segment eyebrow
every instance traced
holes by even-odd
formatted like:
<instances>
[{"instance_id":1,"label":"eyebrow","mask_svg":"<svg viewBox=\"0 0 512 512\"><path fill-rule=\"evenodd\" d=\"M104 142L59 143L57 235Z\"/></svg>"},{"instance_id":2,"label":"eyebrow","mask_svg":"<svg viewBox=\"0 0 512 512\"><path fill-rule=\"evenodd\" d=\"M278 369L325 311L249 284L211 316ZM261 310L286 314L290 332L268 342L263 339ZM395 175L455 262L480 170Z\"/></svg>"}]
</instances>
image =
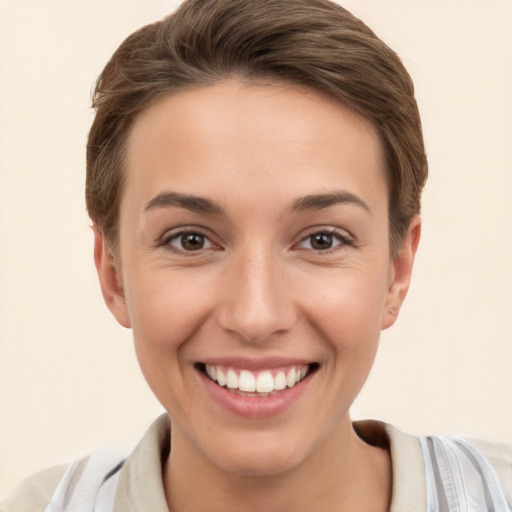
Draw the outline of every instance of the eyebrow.
<instances>
[{"instance_id":1,"label":"eyebrow","mask_svg":"<svg viewBox=\"0 0 512 512\"><path fill-rule=\"evenodd\" d=\"M159 207L177 207L184 208L197 213L223 216L227 216L225 210L217 202L205 197L179 193L177 192L165 192L156 196L147 203L144 210L146 212ZM291 212L300 212L320 210L334 205L347 203L356 205L371 213L370 209L367 204L358 197L347 191L340 191L331 193L307 195L299 198L293 202L288 210Z\"/></svg>"},{"instance_id":2,"label":"eyebrow","mask_svg":"<svg viewBox=\"0 0 512 512\"><path fill-rule=\"evenodd\" d=\"M293 212L299 212L320 210L334 205L347 203L356 205L371 213L369 206L365 202L355 195L347 191L340 191L332 193L308 195L300 198L293 202L290 209Z\"/></svg>"},{"instance_id":3,"label":"eyebrow","mask_svg":"<svg viewBox=\"0 0 512 512\"><path fill-rule=\"evenodd\" d=\"M160 207L179 207L187 209L194 212L206 214L226 216L224 209L216 202L205 197L191 195L174 192L166 192L158 195L149 201L146 205L144 210L145 212Z\"/></svg>"}]
</instances>

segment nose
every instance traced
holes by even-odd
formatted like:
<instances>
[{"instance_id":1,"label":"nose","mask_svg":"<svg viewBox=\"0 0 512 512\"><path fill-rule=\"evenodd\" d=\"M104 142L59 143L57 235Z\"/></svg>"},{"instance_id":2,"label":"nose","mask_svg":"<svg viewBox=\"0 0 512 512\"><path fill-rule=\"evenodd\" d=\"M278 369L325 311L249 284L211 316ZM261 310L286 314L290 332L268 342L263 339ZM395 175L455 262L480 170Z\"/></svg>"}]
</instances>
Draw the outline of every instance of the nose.
<instances>
[{"instance_id":1,"label":"nose","mask_svg":"<svg viewBox=\"0 0 512 512\"><path fill-rule=\"evenodd\" d=\"M296 322L297 318L296 307L291 288L286 284L289 280L285 271L275 255L267 254L261 251L253 251L248 255L241 255L231 261L223 280L223 287L222 300L217 311L218 322L222 329L236 334L247 342L259 342L268 340L276 335L288 332Z\"/></svg>"}]
</instances>

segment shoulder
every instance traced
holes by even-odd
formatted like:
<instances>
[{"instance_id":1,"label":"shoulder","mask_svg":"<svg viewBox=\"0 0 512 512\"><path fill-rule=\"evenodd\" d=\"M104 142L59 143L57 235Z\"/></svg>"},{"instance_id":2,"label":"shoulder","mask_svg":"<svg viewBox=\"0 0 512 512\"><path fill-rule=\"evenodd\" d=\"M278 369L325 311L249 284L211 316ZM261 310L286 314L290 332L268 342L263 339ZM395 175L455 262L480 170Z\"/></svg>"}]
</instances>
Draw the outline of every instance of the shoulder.
<instances>
[{"instance_id":1,"label":"shoulder","mask_svg":"<svg viewBox=\"0 0 512 512\"><path fill-rule=\"evenodd\" d=\"M36 474L22 482L18 489L0 505L0 512L19 512L58 511L95 510L98 502L113 502L119 473L124 463L124 458L118 450L103 449L83 458L79 459L68 465L57 466Z\"/></svg>"},{"instance_id":2,"label":"shoulder","mask_svg":"<svg viewBox=\"0 0 512 512\"><path fill-rule=\"evenodd\" d=\"M446 443L453 448L453 442L464 442L461 438L429 437L411 435L403 432L392 425L372 420L354 423L354 428L361 438L370 444L377 446L386 447L390 450L394 478L393 493L392 512L420 512L425 510L428 496L435 494L427 485L427 472L433 467L427 463L432 459L424 448L426 439L440 442L443 447ZM487 466L494 475L490 481L502 488L499 494L508 502L508 510L512 510L512 443L502 442L495 442L473 439L466 439L480 455L475 459L470 456L476 452L470 451L468 459L472 463L459 465L461 451L456 449L457 456L446 463L454 463L453 470L454 474L462 471L461 476L463 480L468 475L461 469L470 470L473 466L478 473L481 467ZM487 484L489 472L484 472ZM433 478L437 483L441 480Z\"/></svg>"},{"instance_id":3,"label":"shoulder","mask_svg":"<svg viewBox=\"0 0 512 512\"><path fill-rule=\"evenodd\" d=\"M510 507L512 508L512 443L508 442L494 442L477 439L468 439L486 458L493 467L497 474L506 497Z\"/></svg>"},{"instance_id":4,"label":"shoulder","mask_svg":"<svg viewBox=\"0 0 512 512\"><path fill-rule=\"evenodd\" d=\"M168 454L170 442L170 422L166 414L156 420L131 454L126 459L126 451L117 449L102 449L72 463L56 466L37 473L23 481L19 487L0 504L0 512L43 512L51 502L52 510L62 510L65 501L65 509L73 512L79 508L75 505L93 504L89 509L94 511L96 500L115 500L115 511L137 510L167 510L162 481L162 462Z\"/></svg>"},{"instance_id":5,"label":"shoulder","mask_svg":"<svg viewBox=\"0 0 512 512\"><path fill-rule=\"evenodd\" d=\"M59 482L68 468L69 464L64 464L44 470L33 475L24 480L15 491L6 498L0 505L0 512L36 512L43 511L50 501Z\"/></svg>"}]
</instances>

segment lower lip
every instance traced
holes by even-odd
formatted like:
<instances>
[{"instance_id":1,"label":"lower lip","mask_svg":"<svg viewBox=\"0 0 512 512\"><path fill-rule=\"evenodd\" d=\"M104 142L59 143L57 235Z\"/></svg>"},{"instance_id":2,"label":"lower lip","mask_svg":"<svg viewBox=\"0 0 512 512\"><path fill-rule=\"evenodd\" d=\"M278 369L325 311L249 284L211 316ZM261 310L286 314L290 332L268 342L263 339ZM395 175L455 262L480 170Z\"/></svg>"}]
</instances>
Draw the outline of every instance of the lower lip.
<instances>
[{"instance_id":1,"label":"lower lip","mask_svg":"<svg viewBox=\"0 0 512 512\"><path fill-rule=\"evenodd\" d=\"M311 379L311 374L301 381L290 388L265 396L252 396L240 395L220 386L201 372L199 372L201 379L209 393L217 403L230 412L236 415L252 419L263 419L275 416L285 411L295 403L305 391Z\"/></svg>"}]
</instances>

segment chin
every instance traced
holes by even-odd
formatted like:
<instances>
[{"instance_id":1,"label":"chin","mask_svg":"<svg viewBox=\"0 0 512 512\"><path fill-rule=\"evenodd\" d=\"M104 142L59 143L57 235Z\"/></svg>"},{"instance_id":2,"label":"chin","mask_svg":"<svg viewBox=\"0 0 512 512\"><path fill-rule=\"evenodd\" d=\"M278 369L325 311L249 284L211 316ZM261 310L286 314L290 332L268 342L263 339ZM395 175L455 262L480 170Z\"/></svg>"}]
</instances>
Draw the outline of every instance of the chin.
<instances>
[{"instance_id":1,"label":"chin","mask_svg":"<svg viewBox=\"0 0 512 512\"><path fill-rule=\"evenodd\" d=\"M225 442L215 443L215 448L206 455L214 465L227 473L242 476L261 477L279 475L292 470L308 458L305 449L305 443L293 439L293 435L283 436L277 436L275 432L259 432L241 436L228 436Z\"/></svg>"},{"instance_id":2,"label":"chin","mask_svg":"<svg viewBox=\"0 0 512 512\"><path fill-rule=\"evenodd\" d=\"M290 471L300 463L296 454L287 455L281 451L271 450L267 451L261 450L250 450L249 453L239 453L235 454L231 457L226 457L219 461L219 467L224 471L236 475L250 477L261 477L274 476L286 473Z\"/></svg>"}]
</instances>

